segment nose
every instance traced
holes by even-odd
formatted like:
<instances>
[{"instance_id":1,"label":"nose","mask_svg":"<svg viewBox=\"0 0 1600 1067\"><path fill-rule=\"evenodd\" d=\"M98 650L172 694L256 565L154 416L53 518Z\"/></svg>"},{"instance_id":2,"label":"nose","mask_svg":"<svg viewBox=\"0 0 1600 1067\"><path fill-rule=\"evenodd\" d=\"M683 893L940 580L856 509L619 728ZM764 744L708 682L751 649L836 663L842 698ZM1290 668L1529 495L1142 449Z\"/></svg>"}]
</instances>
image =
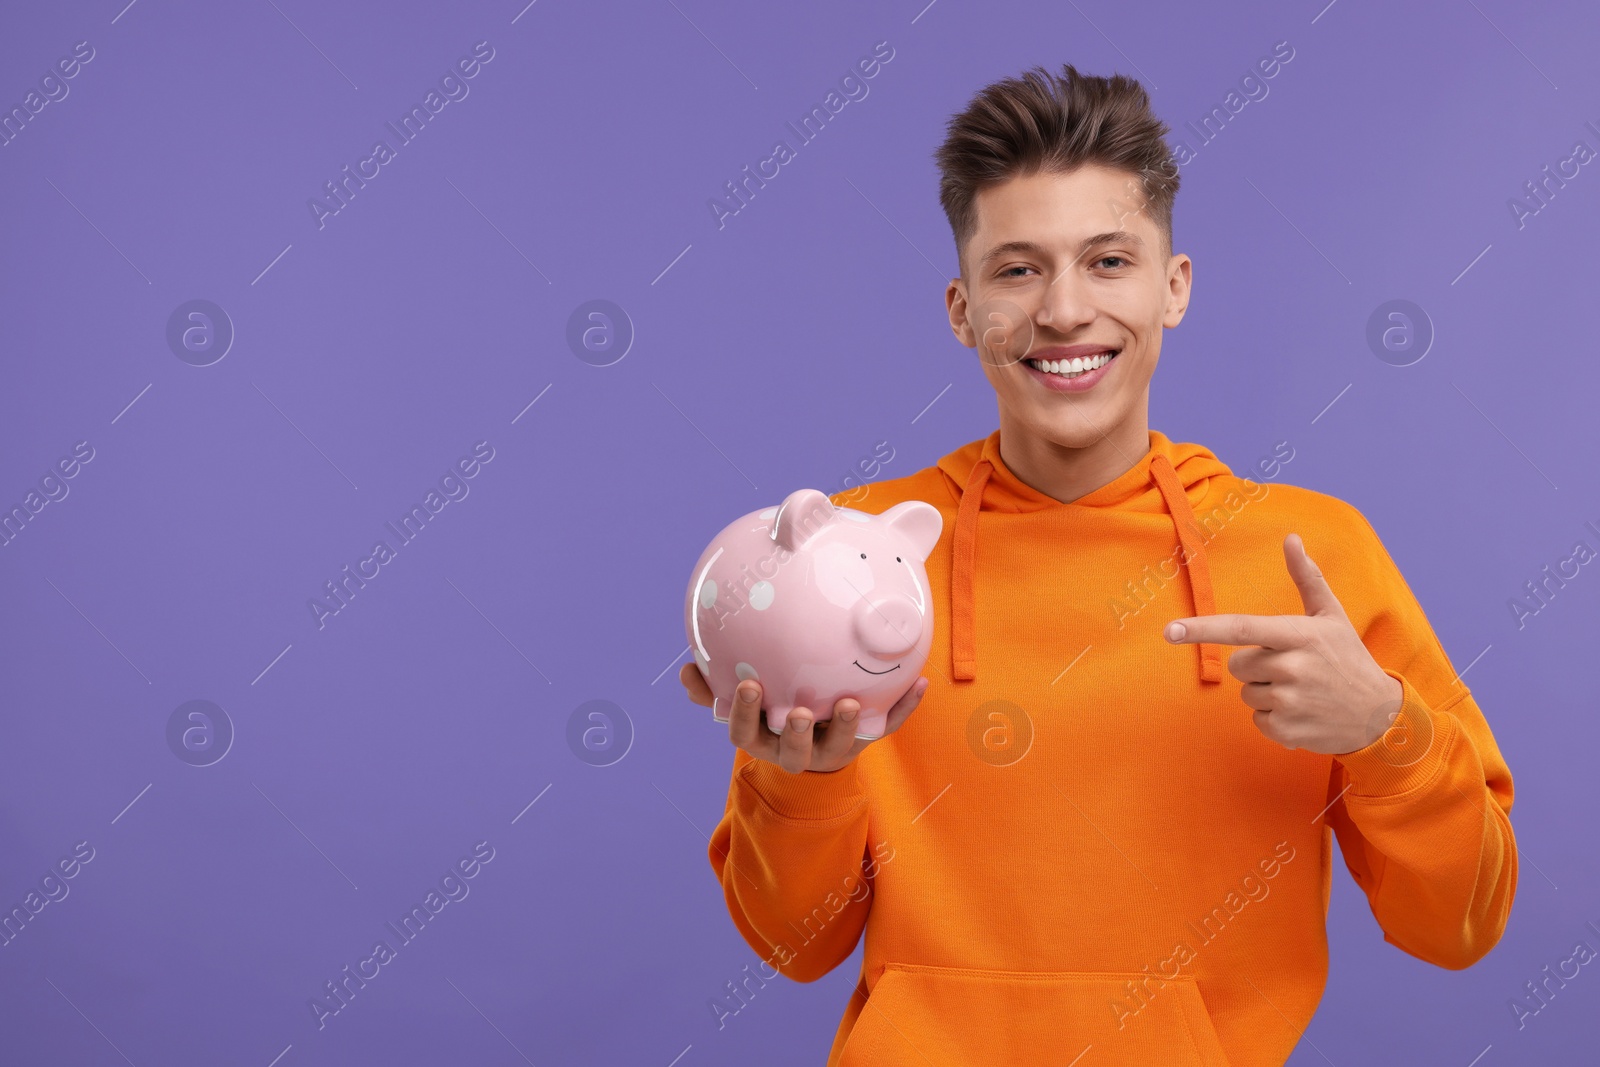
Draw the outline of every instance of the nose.
<instances>
[{"instance_id":1,"label":"nose","mask_svg":"<svg viewBox=\"0 0 1600 1067\"><path fill-rule=\"evenodd\" d=\"M913 601L907 596L897 593L881 593L862 599L853 611L854 634L865 649L878 657L893 658L910 651L917 643L922 634L923 618Z\"/></svg>"},{"instance_id":2,"label":"nose","mask_svg":"<svg viewBox=\"0 0 1600 1067\"><path fill-rule=\"evenodd\" d=\"M1084 293L1080 291L1078 280L1073 271L1069 268L1048 281L1037 318L1040 325L1062 336L1073 334L1081 326L1093 319L1094 314Z\"/></svg>"}]
</instances>

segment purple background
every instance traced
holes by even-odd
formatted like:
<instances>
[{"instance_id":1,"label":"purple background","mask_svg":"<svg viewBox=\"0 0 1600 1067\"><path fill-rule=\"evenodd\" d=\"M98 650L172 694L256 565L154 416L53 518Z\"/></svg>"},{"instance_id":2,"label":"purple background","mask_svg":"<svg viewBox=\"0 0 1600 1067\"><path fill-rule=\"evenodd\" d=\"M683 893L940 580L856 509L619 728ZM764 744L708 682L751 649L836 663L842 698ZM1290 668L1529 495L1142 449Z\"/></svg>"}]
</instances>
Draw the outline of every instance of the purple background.
<instances>
[{"instance_id":1,"label":"purple background","mask_svg":"<svg viewBox=\"0 0 1600 1067\"><path fill-rule=\"evenodd\" d=\"M1209 447L1242 474L1284 440L1296 454L1279 479L1345 498L1371 518L1487 715L1515 777L1521 884L1505 939L1470 971L1444 972L1387 945L1343 867L1335 871L1328 991L1291 1064L1539 1063L1592 1051L1600 974L1585 970L1519 1033L1507 1001L1599 924L1594 709L1600 575L1588 566L1519 630L1507 601L1600 521L1592 426L1597 164L1589 164L1520 229L1506 203L1581 138L1600 149L1600 14L1573 1L1538 12L1501 0L1417 4L1013 5L655 3L230 4L103 1L10 7L0 18L0 104L8 111L81 39L96 55L0 154L5 228L0 283L0 505L9 510L81 439L96 455L0 554L5 622L0 794L0 908L9 912L80 839L96 854L0 955L0 1062L61 1065L435 1063L821 1064L859 968L859 954L817 983L772 982L719 1031L708 1002L757 957L736 934L705 856L733 758L723 729L681 695L682 601L694 557L723 522L807 485L833 492L880 440L895 450L878 477L906 476L997 425L992 391L946 324L941 291L956 262L930 159L948 117L986 82L1040 64L1141 76L1179 138L1282 39L1296 55L1183 171L1175 244L1196 260L1194 300L1154 379L1151 426ZM320 630L307 604L482 439L496 451L469 487ZM481 840L496 858L320 1032L308 1003ZM322 229L306 205L482 39L495 58ZM1397 297L1421 305L1438 335L1424 360L1399 368L1377 358L1364 337L1373 309ZM225 359L197 368L168 348L167 318L196 297L220 304L237 332ZM168 747L168 718L195 698L220 704L237 734L223 760L196 768ZM624 359L599 368L568 347L568 318L589 299L615 301L637 334ZM786 130L881 40L895 55L810 145ZM783 136L798 155L720 230L707 202ZM593 699L618 704L611 765L591 766L567 740L573 710Z\"/></svg>"}]
</instances>

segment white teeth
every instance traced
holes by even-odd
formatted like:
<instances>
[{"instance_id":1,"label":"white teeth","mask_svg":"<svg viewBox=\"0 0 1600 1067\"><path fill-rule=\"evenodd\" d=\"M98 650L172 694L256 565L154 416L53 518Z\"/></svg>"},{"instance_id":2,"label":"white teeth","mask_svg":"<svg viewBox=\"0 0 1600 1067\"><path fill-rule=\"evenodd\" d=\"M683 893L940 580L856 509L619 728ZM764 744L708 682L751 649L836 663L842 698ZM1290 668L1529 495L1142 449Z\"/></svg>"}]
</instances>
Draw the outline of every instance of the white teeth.
<instances>
[{"instance_id":1,"label":"white teeth","mask_svg":"<svg viewBox=\"0 0 1600 1067\"><path fill-rule=\"evenodd\" d=\"M1069 360L1047 361L1029 360L1029 364L1042 371L1058 374L1072 378L1105 365L1113 356L1115 352L1103 352L1091 357L1085 358L1080 357Z\"/></svg>"}]
</instances>

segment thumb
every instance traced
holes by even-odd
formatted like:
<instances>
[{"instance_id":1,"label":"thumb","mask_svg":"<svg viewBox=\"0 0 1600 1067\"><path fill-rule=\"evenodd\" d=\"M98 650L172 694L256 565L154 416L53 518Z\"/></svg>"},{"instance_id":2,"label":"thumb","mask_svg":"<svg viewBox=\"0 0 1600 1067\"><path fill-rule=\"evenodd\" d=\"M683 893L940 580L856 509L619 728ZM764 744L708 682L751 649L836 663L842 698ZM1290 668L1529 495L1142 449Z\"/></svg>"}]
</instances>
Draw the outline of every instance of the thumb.
<instances>
[{"instance_id":1,"label":"thumb","mask_svg":"<svg viewBox=\"0 0 1600 1067\"><path fill-rule=\"evenodd\" d=\"M1326 615L1341 619L1348 619L1341 605L1319 568L1310 558L1298 533L1291 533L1285 538L1284 549L1287 568L1298 590L1307 615Z\"/></svg>"}]
</instances>

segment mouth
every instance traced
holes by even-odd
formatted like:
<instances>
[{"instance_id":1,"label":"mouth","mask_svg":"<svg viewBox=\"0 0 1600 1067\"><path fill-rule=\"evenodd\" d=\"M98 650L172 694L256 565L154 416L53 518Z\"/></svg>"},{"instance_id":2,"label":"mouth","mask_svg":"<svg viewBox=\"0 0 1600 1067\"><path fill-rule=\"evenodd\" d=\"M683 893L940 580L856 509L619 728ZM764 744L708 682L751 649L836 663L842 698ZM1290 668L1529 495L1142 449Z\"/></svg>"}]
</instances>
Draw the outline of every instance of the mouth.
<instances>
[{"instance_id":1,"label":"mouth","mask_svg":"<svg viewBox=\"0 0 1600 1067\"><path fill-rule=\"evenodd\" d=\"M900 663L884 671L873 671L866 668L857 661L853 661L854 665L869 674L876 675L881 675L889 673L893 670L900 668Z\"/></svg>"},{"instance_id":2,"label":"mouth","mask_svg":"<svg viewBox=\"0 0 1600 1067\"><path fill-rule=\"evenodd\" d=\"M1022 361L1030 370L1030 376L1053 390L1071 392L1085 391L1104 378L1122 349L1101 348L1086 355L1073 355L1068 358L1029 358ZM1066 356L1071 350L1045 350L1045 355Z\"/></svg>"}]
</instances>

